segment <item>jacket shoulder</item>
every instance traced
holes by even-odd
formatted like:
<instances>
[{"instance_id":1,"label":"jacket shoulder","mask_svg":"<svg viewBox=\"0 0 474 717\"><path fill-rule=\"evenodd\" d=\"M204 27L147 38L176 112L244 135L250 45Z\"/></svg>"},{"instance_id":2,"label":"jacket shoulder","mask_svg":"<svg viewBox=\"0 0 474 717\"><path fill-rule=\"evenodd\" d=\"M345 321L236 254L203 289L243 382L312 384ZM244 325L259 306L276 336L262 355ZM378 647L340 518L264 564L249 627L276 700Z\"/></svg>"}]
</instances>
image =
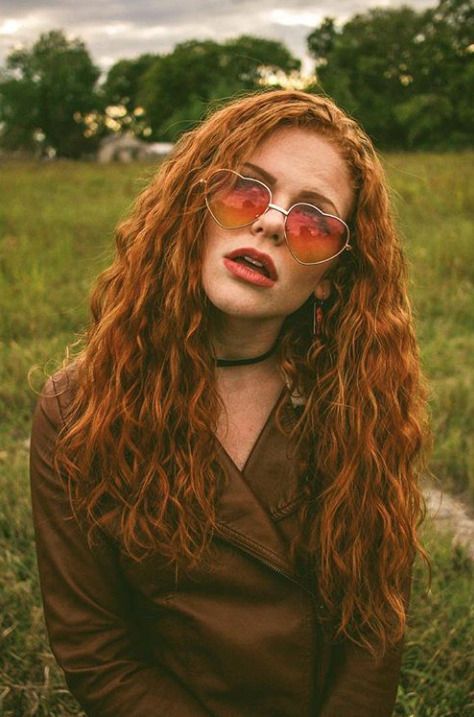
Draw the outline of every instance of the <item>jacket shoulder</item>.
<instances>
[{"instance_id":1,"label":"jacket shoulder","mask_svg":"<svg viewBox=\"0 0 474 717\"><path fill-rule=\"evenodd\" d=\"M43 414L53 426L58 427L65 425L70 415L71 406L77 384L77 367L76 363L72 363L67 366L60 369L50 376L45 383L38 398L37 407L37 412Z\"/></svg>"}]
</instances>

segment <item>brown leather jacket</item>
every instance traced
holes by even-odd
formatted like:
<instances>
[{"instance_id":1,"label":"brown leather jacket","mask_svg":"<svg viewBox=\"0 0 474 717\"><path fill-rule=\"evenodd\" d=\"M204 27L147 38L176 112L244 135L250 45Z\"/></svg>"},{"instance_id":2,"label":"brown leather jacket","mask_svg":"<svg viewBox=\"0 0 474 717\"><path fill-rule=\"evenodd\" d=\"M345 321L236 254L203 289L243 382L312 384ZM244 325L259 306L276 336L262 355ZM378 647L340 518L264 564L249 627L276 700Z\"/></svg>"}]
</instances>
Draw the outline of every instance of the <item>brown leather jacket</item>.
<instances>
[{"instance_id":1,"label":"brown leather jacket","mask_svg":"<svg viewBox=\"0 0 474 717\"><path fill-rule=\"evenodd\" d=\"M275 426L275 406L241 473L222 447L219 456L229 480L217 507L220 528L213 541L212 557L198 570L179 579L176 585L172 572L157 555L138 564L125 557L113 535L105 533L91 550L78 523L71 515L63 483L51 466L57 434L66 419L71 389L67 371L62 371L47 383L35 413L31 449L31 482L38 561L46 621L52 649L66 676L68 686L90 717L389 717L392 713L399 677L401 644L379 663L351 643L330 644L318 622L318 602L298 578L288 554L288 540L296 525L295 512L302 497L302 479L287 456L285 439ZM287 420L295 420L294 408L286 391L281 394Z\"/></svg>"}]
</instances>

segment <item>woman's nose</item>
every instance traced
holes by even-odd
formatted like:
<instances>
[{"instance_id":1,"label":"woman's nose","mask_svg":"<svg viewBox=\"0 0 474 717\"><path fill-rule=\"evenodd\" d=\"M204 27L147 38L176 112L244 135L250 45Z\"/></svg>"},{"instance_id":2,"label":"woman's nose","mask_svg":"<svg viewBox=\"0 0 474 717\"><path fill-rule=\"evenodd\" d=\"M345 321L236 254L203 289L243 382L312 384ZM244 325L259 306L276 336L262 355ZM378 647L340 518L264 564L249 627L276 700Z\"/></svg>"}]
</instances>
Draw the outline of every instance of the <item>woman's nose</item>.
<instances>
[{"instance_id":1,"label":"woman's nose","mask_svg":"<svg viewBox=\"0 0 474 717\"><path fill-rule=\"evenodd\" d=\"M285 231L285 214L279 208L271 207L253 223L251 227L252 233L271 239L276 243L280 243L284 241Z\"/></svg>"}]
</instances>

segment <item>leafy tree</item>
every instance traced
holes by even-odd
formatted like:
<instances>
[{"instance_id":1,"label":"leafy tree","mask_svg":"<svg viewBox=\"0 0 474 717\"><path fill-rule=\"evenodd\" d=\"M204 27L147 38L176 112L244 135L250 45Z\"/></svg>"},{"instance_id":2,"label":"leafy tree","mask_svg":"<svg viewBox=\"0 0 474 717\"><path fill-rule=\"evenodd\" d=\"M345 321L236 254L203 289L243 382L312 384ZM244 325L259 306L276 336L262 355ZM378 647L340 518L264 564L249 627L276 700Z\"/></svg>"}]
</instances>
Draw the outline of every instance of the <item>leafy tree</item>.
<instances>
[{"instance_id":1,"label":"leafy tree","mask_svg":"<svg viewBox=\"0 0 474 717\"><path fill-rule=\"evenodd\" d=\"M142 87L137 100L145 108L153 130L153 138L175 140L183 130L188 129L202 117L210 101L229 97L240 91L258 89L266 67L290 72L300 67L300 63L280 42L247 36L242 36L221 44L210 40L202 41L193 40L178 44L171 53L157 58L143 77Z\"/></svg>"},{"instance_id":2,"label":"leafy tree","mask_svg":"<svg viewBox=\"0 0 474 717\"><path fill-rule=\"evenodd\" d=\"M212 41L203 41L191 40L177 45L171 53L158 57L145 74L137 100L145 109L153 130L153 139L174 139L186 126L181 124L176 126L176 114L184 111L201 99L205 101L210 95L210 87L218 81L218 44ZM201 116L199 107L189 119L196 120Z\"/></svg>"},{"instance_id":3,"label":"leafy tree","mask_svg":"<svg viewBox=\"0 0 474 717\"><path fill-rule=\"evenodd\" d=\"M112 105L123 105L130 114L139 104L137 100L138 93L140 89L140 83L144 74L156 60L158 56L151 54L143 54L136 58L132 59L122 59L116 62L109 70L106 79L101 88L105 103Z\"/></svg>"},{"instance_id":4,"label":"leafy tree","mask_svg":"<svg viewBox=\"0 0 474 717\"><path fill-rule=\"evenodd\" d=\"M313 31L307 38L307 44L310 52L316 60L318 65L327 63L328 57L334 48L337 32L335 24L335 19L330 17L325 17L320 26Z\"/></svg>"},{"instance_id":5,"label":"leafy tree","mask_svg":"<svg viewBox=\"0 0 474 717\"><path fill-rule=\"evenodd\" d=\"M100 71L93 63L83 42L77 39L68 40L62 31L51 31L42 35L31 49L14 50L6 59L6 68L0 73L0 121L2 125L0 140L3 146L13 149L21 148L32 149L40 143L55 150L58 156L77 157L89 149L91 142L84 134L85 126L80 118L98 108L100 103L95 92L95 87Z\"/></svg>"},{"instance_id":6,"label":"leafy tree","mask_svg":"<svg viewBox=\"0 0 474 717\"><path fill-rule=\"evenodd\" d=\"M293 57L285 45L278 41L244 35L233 39L229 40L222 45L221 63L229 71L226 73L230 87L233 82L236 91L258 89L266 69L281 70L286 73L300 69L301 63L299 59Z\"/></svg>"},{"instance_id":7,"label":"leafy tree","mask_svg":"<svg viewBox=\"0 0 474 717\"><path fill-rule=\"evenodd\" d=\"M338 30L333 19L328 18L308 36L308 46L316 61L319 88L334 97L337 102L358 119L380 146L397 147L461 146L469 143L474 114L470 100L472 84L474 77L472 45L474 7L471 0L441 0L437 7L419 13L406 6L390 9L376 8L353 17Z\"/></svg>"},{"instance_id":8,"label":"leafy tree","mask_svg":"<svg viewBox=\"0 0 474 717\"><path fill-rule=\"evenodd\" d=\"M413 78L412 53L413 43L421 28L421 19L419 14L409 7L391 9L375 8L363 14L357 14L347 22L339 33L327 20L308 37L308 47L316 57L318 64L318 79L323 89L331 95L352 114L356 116L380 145L402 145L404 140L403 129L399 119L393 110L394 106L412 97L411 83Z\"/></svg>"},{"instance_id":9,"label":"leafy tree","mask_svg":"<svg viewBox=\"0 0 474 717\"><path fill-rule=\"evenodd\" d=\"M474 125L474 106L472 100L472 89L474 85L474 55L473 51L474 29L474 5L471 0L441 0L437 7L431 8L424 13L424 24L416 46L417 73L414 79L413 90L418 100L418 109L423 103L425 111L411 117L408 128L414 139L410 144L429 146L456 147L466 146L472 143L472 129ZM399 112L411 112L414 104L400 107ZM432 118L429 130L426 126L427 118Z\"/></svg>"}]
</instances>

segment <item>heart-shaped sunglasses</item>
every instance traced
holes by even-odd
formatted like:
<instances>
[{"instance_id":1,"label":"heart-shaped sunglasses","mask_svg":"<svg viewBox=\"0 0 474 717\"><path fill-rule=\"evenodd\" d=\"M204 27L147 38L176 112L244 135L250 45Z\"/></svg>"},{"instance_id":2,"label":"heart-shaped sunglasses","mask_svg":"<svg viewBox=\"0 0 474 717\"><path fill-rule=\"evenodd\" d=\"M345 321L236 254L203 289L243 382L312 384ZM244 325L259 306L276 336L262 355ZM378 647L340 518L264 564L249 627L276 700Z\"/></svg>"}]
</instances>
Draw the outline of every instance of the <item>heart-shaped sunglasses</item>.
<instances>
[{"instance_id":1,"label":"heart-shaped sunglasses","mask_svg":"<svg viewBox=\"0 0 474 717\"><path fill-rule=\"evenodd\" d=\"M206 180L201 180L204 186L206 205L211 215L218 225L226 229L236 229L250 225L271 208L280 212L285 216L285 238L288 249L295 260L304 265L320 264L334 258L346 250L351 250L349 226L340 218L324 212L314 205L302 202L294 204L287 210L272 203L272 194L270 188L260 180L244 176L233 170L227 169L218 169Z\"/></svg>"}]
</instances>

